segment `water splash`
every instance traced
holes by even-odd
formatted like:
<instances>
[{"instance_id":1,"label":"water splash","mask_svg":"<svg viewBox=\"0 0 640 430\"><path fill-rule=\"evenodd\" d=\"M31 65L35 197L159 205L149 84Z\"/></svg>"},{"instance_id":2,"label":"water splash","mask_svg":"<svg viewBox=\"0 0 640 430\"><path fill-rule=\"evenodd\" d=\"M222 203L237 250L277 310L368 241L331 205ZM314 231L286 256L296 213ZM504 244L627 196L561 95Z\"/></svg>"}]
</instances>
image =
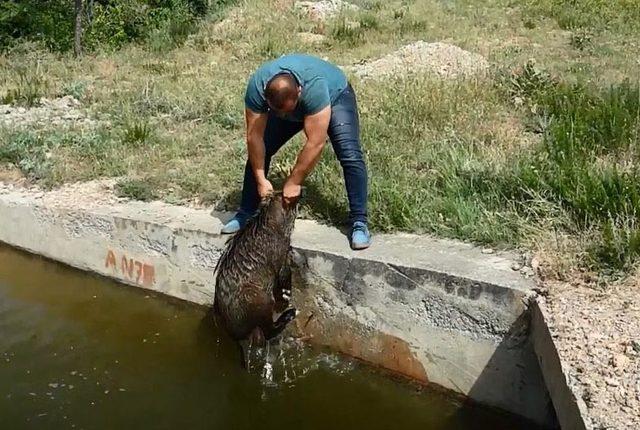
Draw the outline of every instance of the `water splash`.
<instances>
[{"instance_id":1,"label":"water splash","mask_svg":"<svg viewBox=\"0 0 640 430\"><path fill-rule=\"evenodd\" d=\"M280 337L267 343L266 347L262 350L259 359L259 366L256 360L258 354L252 354L252 363L253 369L259 369L260 381L264 388L276 389L286 386L293 386L300 380L319 370L329 370L334 373L341 374L346 374L354 369L355 363L336 354L315 350L301 341L291 337Z\"/></svg>"}]
</instances>

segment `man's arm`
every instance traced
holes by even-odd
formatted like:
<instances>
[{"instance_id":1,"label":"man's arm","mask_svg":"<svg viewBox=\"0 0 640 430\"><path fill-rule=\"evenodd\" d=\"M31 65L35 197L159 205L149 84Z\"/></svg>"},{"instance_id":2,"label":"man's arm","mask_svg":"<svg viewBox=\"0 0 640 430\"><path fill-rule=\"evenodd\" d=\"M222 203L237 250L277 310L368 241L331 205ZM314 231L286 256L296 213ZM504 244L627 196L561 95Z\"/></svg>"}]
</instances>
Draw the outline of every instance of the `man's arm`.
<instances>
[{"instance_id":1,"label":"man's arm","mask_svg":"<svg viewBox=\"0 0 640 430\"><path fill-rule=\"evenodd\" d=\"M265 171L265 156L264 133L267 121L267 113L256 113L245 107L246 133L246 138L249 160L258 187L258 194L263 197L274 189L266 178Z\"/></svg>"},{"instance_id":2,"label":"man's arm","mask_svg":"<svg viewBox=\"0 0 640 430\"><path fill-rule=\"evenodd\" d=\"M327 138L327 133L331 115L331 107L327 106L315 114L305 117L304 124L304 132L307 138L306 142L299 154L295 165L285 184L283 192L285 200L291 200L299 196L302 183L318 162Z\"/></svg>"}]
</instances>

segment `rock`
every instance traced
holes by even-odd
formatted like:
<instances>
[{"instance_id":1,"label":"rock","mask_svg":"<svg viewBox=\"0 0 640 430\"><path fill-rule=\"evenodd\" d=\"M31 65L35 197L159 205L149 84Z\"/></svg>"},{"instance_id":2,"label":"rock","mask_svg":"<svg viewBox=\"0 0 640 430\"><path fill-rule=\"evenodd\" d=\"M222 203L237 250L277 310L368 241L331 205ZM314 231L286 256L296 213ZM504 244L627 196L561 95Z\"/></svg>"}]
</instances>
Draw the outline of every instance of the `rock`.
<instances>
[{"instance_id":1,"label":"rock","mask_svg":"<svg viewBox=\"0 0 640 430\"><path fill-rule=\"evenodd\" d=\"M64 105L66 107L76 107L80 106L80 102L77 99L70 95L67 95L60 99L60 104Z\"/></svg>"},{"instance_id":2,"label":"rock","mask_svg":"<svg viewBox=\"0 0 640 430\"><path fill-rule=\"evenodd\" d=\"M616 379L609 377L607 378L605 378L605 383L610 386L614 387L618 387L619 385L619 383Z\"/></svg>"},{"instance_id":3,"label":"rock","mask_svg":"<svg viewBox=\"0 0 640 430\"><path fill-rule=\"evenodd\" d=\"M533 277L535 274L532 268L525 266L520 271L520 273L524 276L528 278L531 277Z\"/></svg>"},{"instance_id":4,"label":"rock","mask_svg":"<svg viewBox=\"0 0 640 430\"><path fill-rule=\"evenodd\" d=\"M523 268L523 264L516 262L515 262L511 264L511 269L515 271L518 271L522 269Z\"/></svg>"},{"instance_id":5,"label":"rock","mask_svg":"<svg viewBox=\"0 0 640 430\"><path fill-rule=\"evenodd\" d=\"M495 252L496 251L491 248L483 248L481 252L484 254L494 254Z\"/></svg>"},{"instance_id":6,"label":"rock","mask_svg":"<svg viewBox=\"0 0 640 430\"><path fill-rule=\"evenodd\" d=\"M616 368L624 368L628 365L630 360L629 359L626 355L622 354L615 354L611 359L611 364Z\"/></svg>"},{"instance_id":7,"label":"rock","mask_svg":"<svg viewBox=\"0 0 640 430\"><path fill-rule=\"evenodd\" d=\"M533 270L537 271L540 267L540 262L538 258L537 257L533 257L531 260L531 266Z\"/></svg>"},{"instance_id":8,"label":"rock","mask_svg":"<svg viewBox=\"0 0 640 430\"><path fill-rule=\"evenodd\" d=\"M319 44L323 42L326 38L325 36L321 34L317 34L309 32L301 32L297 34L301 41L302 41L309 44Z\"/></svg>"},{"instance_id":9,"label":"rock","mask_svg":"<svg viewBox=\"0 0 640 430\"><path fill-rule=\"evenodd\" d=\"M337 15L342 11L354 11L359 9L358 6L348 2L340 0L322 0L320 1L299 1L294 4L294 10L305 13L310 19L317 21L324 21Z\"/></svg>"}]
</instances>

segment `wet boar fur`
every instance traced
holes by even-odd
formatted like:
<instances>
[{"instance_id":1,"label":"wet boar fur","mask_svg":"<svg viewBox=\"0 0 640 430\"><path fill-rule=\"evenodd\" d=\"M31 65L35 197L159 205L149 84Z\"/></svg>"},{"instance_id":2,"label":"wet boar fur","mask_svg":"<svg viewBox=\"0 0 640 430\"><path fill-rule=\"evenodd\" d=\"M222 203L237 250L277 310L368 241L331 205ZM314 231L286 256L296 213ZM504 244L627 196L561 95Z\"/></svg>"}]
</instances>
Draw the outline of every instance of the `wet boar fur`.
<instances>
[{"instance_id":1,"label":"wet boar fur","mask_svg":"<svg viewBox=\"0 0 640 430\"><path fill-rule=\"evenodd\" d=\"M277 336L296 315L296 310L292 308L285 311L288 305L291 287L291 276L289 255L291 238L297 212L297 202L290 207L285 206L280 192L262 201L257 215L247 222L246 226L229 239L222 255L217 264L214 305L213 310L217 320L230 335L236 341L248 341L250 345L263 346L267 340Z\"/></svg>"}]
</instances>

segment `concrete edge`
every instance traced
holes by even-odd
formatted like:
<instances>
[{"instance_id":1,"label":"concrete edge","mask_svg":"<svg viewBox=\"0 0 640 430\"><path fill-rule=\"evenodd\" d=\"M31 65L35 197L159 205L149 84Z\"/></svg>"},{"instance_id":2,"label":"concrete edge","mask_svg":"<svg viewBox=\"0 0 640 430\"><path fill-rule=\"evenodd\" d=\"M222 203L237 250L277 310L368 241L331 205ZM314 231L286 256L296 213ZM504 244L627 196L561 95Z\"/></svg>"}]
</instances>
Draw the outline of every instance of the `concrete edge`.
<instances>
[{"instance_id":1,"label":"concrete edge","mask_svg":"<svg viewBox=\"0 0 640 430\"><path fill-rule=\"evenodd\" d=\"M531 309L532 315L532 332L534 347L543 376L556 413L557 418L562 430L593 430L588 418L586 405L580 397L576 396L570 385L569 374L567 367L562 360L554 342L550 322L549 313L543 298L538 298L534 303Z\"/></svg>"},{"instance_id":2,"label":"concrete edge","mask_svg":"<svg viewBox=\"0 0 640 430\"><path fill-rule=\"evenodd\" d=\"M513 268L517 256L511 251L485 251L470 243L431 236L405 233L385 234L374 234L372 246L367 250L354 251L349 248L346 236L336 228L327 226L312 220L298 219L292 237L292 247L304 251L311 251L342 258L367 260L392 266L412 268L453 279L490 285L497 290L501 289L529 294L533 293L535 284L529 274ZM87 207L53 200L44 193L34 193L18 189L7 191L0 190L0 205L25 205L59 213L96 215L117 219L144 222L157 227L209 236L223 244L229 236L220 234L220 230L225 221L231 217L231 213L218 212L173 205L158 201L148 202L133 201L109 205L93 204Z\"/></svg>"}]
</instances>

